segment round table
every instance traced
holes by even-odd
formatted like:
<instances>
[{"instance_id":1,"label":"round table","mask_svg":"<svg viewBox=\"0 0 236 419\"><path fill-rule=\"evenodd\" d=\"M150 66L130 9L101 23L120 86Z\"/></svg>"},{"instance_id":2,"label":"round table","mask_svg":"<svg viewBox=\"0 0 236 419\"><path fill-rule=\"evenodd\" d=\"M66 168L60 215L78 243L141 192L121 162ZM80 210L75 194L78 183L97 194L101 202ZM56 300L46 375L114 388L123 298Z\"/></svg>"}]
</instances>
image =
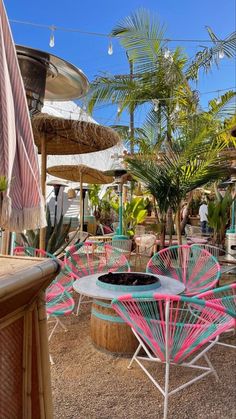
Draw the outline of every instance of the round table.
<instances>
[{"instance_id":1,"label":"round table","mask_svg":"<svg viewBox=\"0 0 236 419\"><path fill-rule=\"evenodd\" d=\"M97 285L97 280L100 275L105 274L105 272L101 273L97 273L83 277L75 281L73 285L74 290L80 294L94 298L93 302L91 316L91 338L94 345L100 349L105 350L117 355L133 355L134 352L138 345L137 341L131 329L111 307L110 304L111 300L125 294L129 294L132 292L128 292L105 289ZM170 277L158 275L161 285L150 291L141 291L139 295L150 295L150 293L157 293L161 295L174 295L182 293L186 287L180 282ZM138 293L135 289L136 296Z\"/></svg>"}]
</instances>

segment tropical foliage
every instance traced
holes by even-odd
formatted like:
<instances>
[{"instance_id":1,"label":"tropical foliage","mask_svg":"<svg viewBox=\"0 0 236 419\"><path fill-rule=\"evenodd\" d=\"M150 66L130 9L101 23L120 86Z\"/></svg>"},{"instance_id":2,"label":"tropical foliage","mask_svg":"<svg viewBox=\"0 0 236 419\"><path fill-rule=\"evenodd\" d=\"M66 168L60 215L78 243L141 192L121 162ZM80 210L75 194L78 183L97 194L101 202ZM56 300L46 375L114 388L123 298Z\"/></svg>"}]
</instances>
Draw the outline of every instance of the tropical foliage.
<instances>
[{"instance_id":1,"label":"tropical foliage","mask_svg":"<svg viewBox=\"0 0 236 419\"><path fill-rule=\"evenodd\" d=\"M213 242L222 245L224 244L225 232L228 225L229 227L230 213L230 208L233 201L231 190L227 190L224 196L218 191L217 187L215 187L215 200L208 203L208 222L209 226L213 229Z\"/></svg>"},{"instance_id":2,"label":"tropical foliage","mask_svg":"<svg viewBox=\"0 0 236 419\"><path fill-rule=\"evenodd\" d=\"M162 240L164 245L164 240L167 212L170 207L176 214L176 227L179 241L181 244L180 215L181 201L185 198L187 193L211 181L224 177L230 173L230 166L221 154L221 147L216 144L201 146L196 142L195 147L193 143L189 143L186 148L178 151L169 150L169 152L162 156L161 160L153 159L147 159L143 156L131 158L128 159L129 166L132 174L144 183L146 187L155 198L158 204L162 229Z\"/></svg>"},{"instance_id":3,"label":"tropical foliage","mask_svg":"<svg viewBox=\"0 0 236 419\"><path fill-rule=\"evenodd\" d=\"M123 206L123 234L127 235L131 237L134 235L136 225L143 223L146 217L147 213L147 209L146 209L149 204L149 200L144 199L146 198L141 198L135 197L137 198L133 198L130 202L125 202ZM119 209L119 202L113 200L111 203L112 208L118 213Z\"/></svg>"},{"instance_id":4,"label":"tropical foliage","mask_svg":"<svg viewBox=\"0 0 236 419\"><path fill-rule=\"evenodd\" d=\"M209 109L202 110L199 103L199 94L193 87L193 83L199 76L201 70L207 73L213 65L219 66L222 57L231 58L236 56L236 32L221 41L213 32L211 28L207 28L212 47L201 49L191 61L181 48L169 49L164 27L153 14L141 9L126 18L112 30L111 36L117 37L125 50L129 61L130 74L112 75L104 74L96 78L92 85L89 97L89 110L92 111L95 106L101 103L112 103L118 106L118 117L124 110L130 114L130 126L114 126L128 145L131 154L139 154L128 159L130 171L143 182L155 198L159 208L159 213L162 229L162 240L164 244L167 212L170 208L176 215L176 226L180 243L180 206L187 193L209 182L226 177L230 174L228 159L229 154L222 151L235 146L235 139L230 135L231 127L235 124L236 92L228 91L209 102ZM141 127L135 127L135 114L140 107L145 120Z\"/></svg>"},{"instance_id":5,"label":"tropical foliage","mask_svg":"<svg viewBox=\"0 0 236 419\"><path fill-rule=\"evenodd\" d=\"M57 255L61 253L69 244L67 240L71 226L71 219L69 223L65 228L65 225L63 224L64 218L62 214L58 222L56 219L54 226L51 222L50 212L47 207L47 221L45 245L45 250L49 253ZM34 248L39 248L40 236L40 230L38 229L36 230L27 230L25 234L21 232L21 237L25 246L28 246ZM73 238L71 236L71 241Z\"/></svg>"}]
</instances>

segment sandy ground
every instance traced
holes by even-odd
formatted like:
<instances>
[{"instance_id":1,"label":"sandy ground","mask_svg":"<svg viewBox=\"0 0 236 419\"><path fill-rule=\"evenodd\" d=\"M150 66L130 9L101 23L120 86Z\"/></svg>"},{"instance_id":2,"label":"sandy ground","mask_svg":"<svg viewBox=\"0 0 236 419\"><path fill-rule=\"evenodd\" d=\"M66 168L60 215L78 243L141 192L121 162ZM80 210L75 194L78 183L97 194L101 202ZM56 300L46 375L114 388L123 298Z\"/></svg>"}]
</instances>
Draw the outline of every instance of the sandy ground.
<instances>
[{"instance_id":1,"label":"sandy ground","mask_svg":"<svg viewBox=\"0 0 236 419\"><path fill-rule=\"evenodd\" d=\"M127 369L128 359L114 356L97 350L93 345L90 338L90 328L89 321L91 306L85 303L79 316L71 316L64 320L69 329L66 333L60 329L55 334L50 345L50 351L55 363L51 368L55 418L60 419L64 418L103 419L144 419L153 418L162 419L163 411L163 399L160 393L142 371L136 363L131 370ZM169 419L201 419L205 418L220 419L236 419L236 349L231 349L217 345L209 352L211 360L220 377L220 382L216 381L212 374L195 384L170 397L169 404ZM171 386L179 385L193 376L189 370L181 367L173 367L171 373ZM155 369L156 376L163 380L164 367L158 364ZM231 336L224 339L229 343L236 344L236 338Z\"/></svg>"}]
</instances>

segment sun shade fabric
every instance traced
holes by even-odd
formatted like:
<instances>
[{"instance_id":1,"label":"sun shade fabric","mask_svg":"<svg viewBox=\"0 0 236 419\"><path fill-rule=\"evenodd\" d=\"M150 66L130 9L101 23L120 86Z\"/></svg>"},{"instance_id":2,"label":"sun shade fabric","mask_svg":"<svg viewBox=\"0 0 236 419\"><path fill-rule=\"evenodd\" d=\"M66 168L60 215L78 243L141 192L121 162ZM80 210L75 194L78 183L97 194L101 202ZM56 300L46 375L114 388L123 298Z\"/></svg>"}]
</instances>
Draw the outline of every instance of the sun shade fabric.
<instances>
[{"instance_id":1,"label":"sun shade fabric","mask_svg":"<svg viewBox=\"0 0 236 419\"><path fill-rule=\"evenodd\" d=\"M71 181L75 182L79 182L81 179L84 183L93 184L107 184L113 182L113 177L105 176L102 171L86 166L87 165L68 165L54 166L50 167L47 171L50 175L54 176Z\"/></svg>"},{"instance_id":2,"label":"sun shade fabric","mask_svg":"<svg viewBox=\"0 0 236 419\"><path fill-rule=\"evenodd\" d=\"M106 127L90 122L67 119L48 115L49 114L39 114L33 116L32 121L35 143L37 145L39 153L41 153L41 140L43 136L45 136L46 142L46 150L47 154L56 155L62 155L81 154L104 150L117 144L121 140L115 131L108 127Z\"/></svg>"},{"instance_id":3,"label":"sun shade fabric","mask_svg":"<svg viewBox=\"0 0 236 419\"><path fill-rule=\"evenodd\" d=\"M0 209L0 224L2 228L11 231L21 231L25 229L30 229L42 227L46 225L44 206L41 193L40 184L40 177L38 163L38 159L35 147L23 82L21 76L14 44L12 37L8 20L2 0L0 0L0 108L0 145L1 149L0 160L0 176L5 176L8 182L8 186L2 197Z\"/></svg>"}]
</instances>

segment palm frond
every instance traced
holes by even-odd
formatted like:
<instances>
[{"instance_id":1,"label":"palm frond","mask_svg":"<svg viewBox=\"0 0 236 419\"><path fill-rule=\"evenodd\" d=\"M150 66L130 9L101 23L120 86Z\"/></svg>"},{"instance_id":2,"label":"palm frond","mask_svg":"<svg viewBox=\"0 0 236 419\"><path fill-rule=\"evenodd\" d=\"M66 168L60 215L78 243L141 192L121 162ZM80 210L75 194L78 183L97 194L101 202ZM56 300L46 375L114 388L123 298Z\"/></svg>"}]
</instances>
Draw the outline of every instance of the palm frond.
<instances>
[{"instance_id":1,"label":"palm frond","mask_svg":"<svg viewBox=\"0 0 236 419\"><path fill-rule=\"evenodd\" d=\"M235 31L224 39L225 40L220 40L213 32L211 28L207 27L207 30L210 37L214 44L214 46L209 48L205 47L200 51L196 55L194 59L188 67L186 71L186 77L189 79L198 79L198 73L201 68L207 73L211 68L214 64L218 67L220 59L220 54L222 54L228 58L232 58L236 56L236 31Z\"/></svg>"},{"instance_id":2,"label":"palm frond","mask_svg":"<svg viewBox=\"0 0 236 419\"><path fill-rule=\"evenodd\" d=\"M161 49L164 45L163 37L164 37L165 30L164 26L159 23L156 16L155 16L145 9L140 9L135 12L121 21L112 31L111 35L119 38L121 44L126 50L129 58L134 64L139 66L139 70L141 65L148 65L149 69L154 67Z\"/></svg>"},{"instance_id":3,"label":"palm frond","mask_svg":"<svg viewBox=\"0 0 236 419\"><path fill-rule=\"evenodd\" d=\"M234 91L229 91L224 94L219 97L219 98L211 100L209 103L209 113L214 116L214 118L224 119L227 118L233 117L236 113L236 92Z\"/></svg>"}]
</instances>

